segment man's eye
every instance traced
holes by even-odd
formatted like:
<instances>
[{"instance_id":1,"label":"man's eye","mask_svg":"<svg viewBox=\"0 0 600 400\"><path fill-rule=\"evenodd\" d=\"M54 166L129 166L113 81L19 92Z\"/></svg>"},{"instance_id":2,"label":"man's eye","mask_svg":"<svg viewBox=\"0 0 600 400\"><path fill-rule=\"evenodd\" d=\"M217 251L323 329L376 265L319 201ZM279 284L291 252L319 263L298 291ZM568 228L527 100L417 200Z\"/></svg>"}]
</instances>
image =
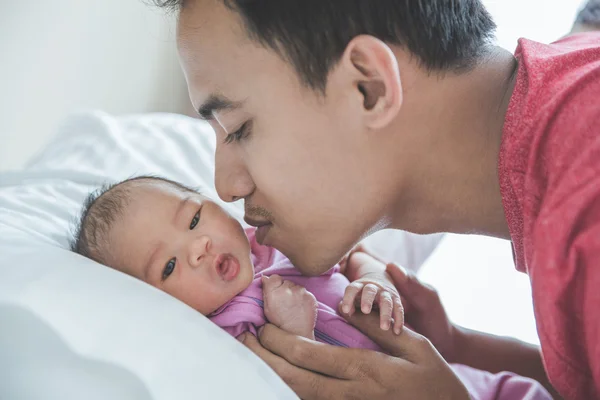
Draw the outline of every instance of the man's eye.
<instances>
[{"instance_id":1,"label":"man's eye","mask_svg":"<svg viewBox=\"0 0 600 400\"><path fill-rule=\"evenodd\" d=\"M198 210L198 211L194 216L190 224L190 225L189 229L192 230L196 227L199 222L200 218L200 210Z\"/></svg>"},{"instance_id":2,"label":"man's eye","mask_svg":"<svg viewBox=\"0 0 600 400\"><path fill-rule=\"evenodd\" d=\"M235 141L238 142L245 138L249 136L250 132L250 121L247 121L236 131L232 133L227 135L224 141L227 144L231 143Z\"/></svg>"},{"instance_id":3,"label":"man's eye","mask_svg":"<svg viewBox=\"0 0 600 400\"><path fill-rule=\"evenodd\" d=\"M171 275L175 268L176 264L176 258L171 258L173 259L169 260L167 264L166 264L162 274L162 278L163 282L165 280Z\"/></svg>"}]
</instances>

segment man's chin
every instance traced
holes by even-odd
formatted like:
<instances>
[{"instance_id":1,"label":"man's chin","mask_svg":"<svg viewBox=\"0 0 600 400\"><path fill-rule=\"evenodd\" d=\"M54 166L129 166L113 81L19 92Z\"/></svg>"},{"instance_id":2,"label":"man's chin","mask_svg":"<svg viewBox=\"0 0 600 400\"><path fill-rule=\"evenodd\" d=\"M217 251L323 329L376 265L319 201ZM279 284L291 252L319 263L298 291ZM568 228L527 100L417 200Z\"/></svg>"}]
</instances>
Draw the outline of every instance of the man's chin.
<instances>
[{"instance_id":1,"label":"man's chin","mask_svg":"<svg viewBox=\"0 0 600 400\"><path fill-rule=\"evenodd\" d=\"M322 275L333 267L336 263L335 261L329 262L324 262L321 260L310 259L305 257L300 257L288 256L288 257L296 269L297 269L305 276L309 276L309 277Z\"/></svg>"}]
</instances>

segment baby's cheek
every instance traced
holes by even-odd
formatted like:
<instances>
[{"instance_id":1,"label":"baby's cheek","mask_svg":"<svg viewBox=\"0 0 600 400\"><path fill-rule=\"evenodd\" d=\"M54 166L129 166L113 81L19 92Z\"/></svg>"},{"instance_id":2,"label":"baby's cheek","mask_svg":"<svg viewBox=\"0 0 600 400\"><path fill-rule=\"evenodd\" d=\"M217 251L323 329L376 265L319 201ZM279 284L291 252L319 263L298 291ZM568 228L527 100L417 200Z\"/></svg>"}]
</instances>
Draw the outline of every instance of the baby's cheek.
<instances>
[{"instance_id":1,"label":"baby's cheek","mask_svg":"<svg viewBox=\"0 0 600 400\"><path fill-rule=\"evenodd\" d=\"M228 301L223 299L228 296L222 292L216 291L211 287L204 285L194 288L193 298L189 300L194 304L188 304L204 315L208 315L215 311Z\"/></svg>"},{"instance_id":2,"label":"baby's cheek","mask_svg":"<svg viewBox=\"0 0 600 400\"><path fill-rule=\"evenodd\" d=\"M254 268L250 262L243 267L241 272L237 279L233 282L235 285L235 291L234 295L236 295L248 288L254 280Z\"/></svg>"}]
</instances>

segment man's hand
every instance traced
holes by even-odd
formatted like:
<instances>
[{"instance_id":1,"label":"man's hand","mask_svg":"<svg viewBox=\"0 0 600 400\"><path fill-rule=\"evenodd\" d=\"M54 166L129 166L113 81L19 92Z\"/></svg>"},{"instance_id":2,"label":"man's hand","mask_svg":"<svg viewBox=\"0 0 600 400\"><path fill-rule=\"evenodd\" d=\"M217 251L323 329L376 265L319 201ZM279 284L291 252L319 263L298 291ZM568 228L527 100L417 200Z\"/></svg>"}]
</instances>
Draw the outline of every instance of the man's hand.
<instances>
[{"instance_id":1,"label":"man's hand","mask_svg":"<svg viewBox=\"0 0 600 400\"><path fill-rule=\"evenodd\" d=\"M386 272L391 278L395 286L401 294L404 308L404 316L406 324L419 333L427 337L448 363L456 363L461 344L461 332L449 319L437 293L432 287L419 281L417 277L396 264L391 263L386 266Z\"/></svg>"},{"instance_id":2,"label":"man's hand","mask_svg":"<svg viewBox=\"0 0 600 400\"><path fill-rule=\"evenodd\" d=\"M269 277L263 276L262 280L263 288L264 309L266 318L273 324L284 330L314 340L314 328L316 323L317 313L317 301L314 295L301 286L297 285L290 281L285 281L278 275L273 275Z\"/></svg>"},{"instance_id":3,"label":"man's hand","mask_svg":"<svg viewBox=\"0 0 600 400\"><path fill-rule=\"evenodd\" d=\"M535 346L510 338L504 338L478 332L457 326L451 323L435 290L429 286L421 282L414 276L395 264L387 264L387 272L392 278L396 286L403 296L402 300L405 308L405 319L409 326L428 338L449 363L462 364L494 373L508 371L537 380L556 398L560 397L550 384L544 370L539 348Z\"/></svg>"},{"instance_id":4,"label":"man's hand","mask_svg":"<svg viewBox=\"0 0 600 400\"><path fill-rule=\"evenodd\" d=\"M447 364L427 339L407 329L399 335L379 329L379 317L373 314L365 315L358 313L351 317L350 322L356 326L375 341L390 355L362 349L350 349L323 344L291 334L269 324L259 331L259 341L251 333L240 336L240 340L275 370L283 379L302 399L309 400L334 399L391 399L395 400L410 399L469 399L468 392Z\"/></svg>"}]
</instances>

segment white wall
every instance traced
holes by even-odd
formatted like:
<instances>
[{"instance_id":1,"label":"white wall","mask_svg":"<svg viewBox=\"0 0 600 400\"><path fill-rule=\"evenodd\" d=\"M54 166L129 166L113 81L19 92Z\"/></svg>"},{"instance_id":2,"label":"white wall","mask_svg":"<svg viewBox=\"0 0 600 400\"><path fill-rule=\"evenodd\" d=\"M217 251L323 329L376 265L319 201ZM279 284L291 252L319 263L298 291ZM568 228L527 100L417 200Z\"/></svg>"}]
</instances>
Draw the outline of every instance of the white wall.
<instances>
[{"instance_id":1,"label":"white wall","mask_svg":"<svg viewBox=\"0 0 600 400\"><path fill-rule=\"evenodd\" d=\"M579 7L585 0L562 0L558 1L536 0L483 0L498 26L497 33L497 39L499 45L512 51L516 47L518 38L523 37L545 43L549 43L568 33L571 28Z\"/></svg>"},{"instance_id":2,"label":"white wall","mask_svg":"<svg viewBox=\"0 0 600 400\"><path fill-rule=\"evenodd\" d=\"M176 56L173 18L166 17L163 11L155 9L138 0L0 0L0 170L18 167L48 140L56 125L67 113L79 108L100 108L112 113L128 113L152 111L183 111L187 104L187 92Z\"/></svg>"}]
</instances>

